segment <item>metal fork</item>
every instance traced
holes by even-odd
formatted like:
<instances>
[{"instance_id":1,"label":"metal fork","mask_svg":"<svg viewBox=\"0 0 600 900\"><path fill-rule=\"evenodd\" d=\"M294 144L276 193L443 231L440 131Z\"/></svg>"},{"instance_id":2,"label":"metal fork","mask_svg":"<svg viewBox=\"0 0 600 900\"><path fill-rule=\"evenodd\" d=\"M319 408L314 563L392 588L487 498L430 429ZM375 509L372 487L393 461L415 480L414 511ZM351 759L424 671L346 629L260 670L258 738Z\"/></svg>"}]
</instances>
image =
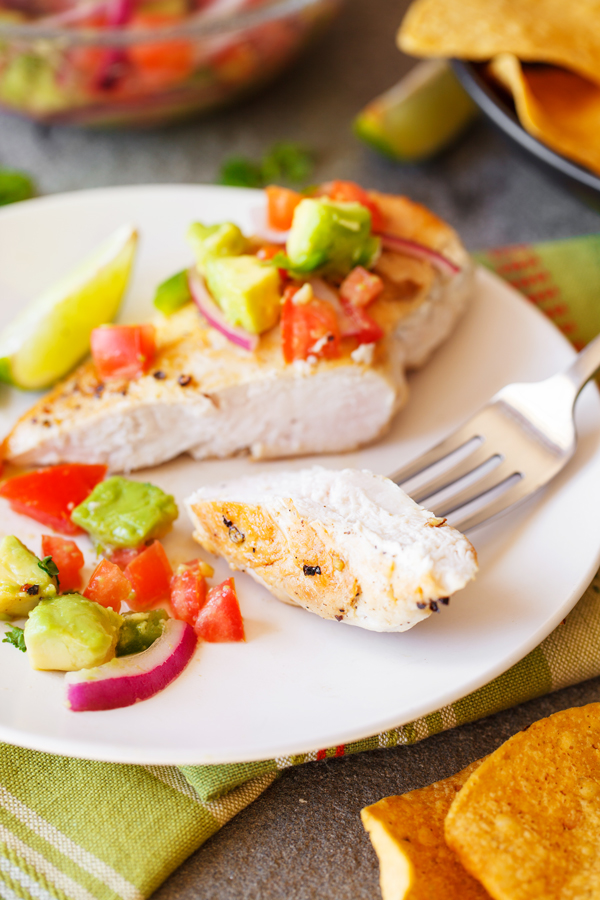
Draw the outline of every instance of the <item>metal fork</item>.
<instances>
[{"instance_id":1,"label":"metal fork","mask_svg":"<svg viewBox=\"0 0 600 900\"><path fill-rule=\"evenodd\" d=\"M581 390L600 368L600 334L576 358L568 368L541 382L509 384L494 395L488 403L461 427L422 456L389 477L401 487L418 478L418 486L404 488L415 501L428 507L438 517L450 517L452 525L464 531L474 528L520 503L551 480L566 464L575 452L577 438L574 421L574 405Z\"/></svg>"}]
</instances>

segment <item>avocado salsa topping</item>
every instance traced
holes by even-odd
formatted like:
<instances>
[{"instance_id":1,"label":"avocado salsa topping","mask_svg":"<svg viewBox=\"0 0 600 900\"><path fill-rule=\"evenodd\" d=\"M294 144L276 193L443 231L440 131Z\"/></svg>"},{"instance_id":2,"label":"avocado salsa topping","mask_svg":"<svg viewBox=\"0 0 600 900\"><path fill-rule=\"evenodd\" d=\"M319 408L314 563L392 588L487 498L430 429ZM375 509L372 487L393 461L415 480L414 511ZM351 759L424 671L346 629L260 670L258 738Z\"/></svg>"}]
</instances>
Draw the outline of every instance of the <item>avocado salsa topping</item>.
<instances>
[{"instance_id":1,"label":"avocado salsa topping","mask_svg":"<svg viewBox=\"0 0 600 900\"><path fill-rule=\"evenodd\" d=\"M66 684L67 705L74 710L116 708L154 695L183 670L198 639L215 642L244 640L244 628L233 579L209 588L206 580L214 570L201 560L192 560L174 571L160 541L179 514L174 499L154 485L113 476L88 486L87 495L71 512L73 529L86 531L92 543L103 555L82 591L83 555L74 540L44 534L41 542L43 558L39 558L13 534L0 541L0 616L5 619L27 618L23 628L12 626L2 640L25 652L33 669L87 673L85 682L96 686L76 688L77 703L73 702L73 684ZM80 488L82 480L74 463L67 479L60 475L65 498L50 490L48 500L53 510L58 501L65 510L72 502L67 499L73 484ZM43 495L33 509L17 504L17 511L44 522L45 512ZM11 504L18 495L20 479L27 491L33 472L12 479ZM59 517L53 521L71 534ZM139 660L133 670L128 662L118 661ZM52 470L44 469L41 474L47 479ZM136 679L135 692L131 688L131 677ZM162 641L159 650L151 649Z\"/></svg>"},{"instance_id":2,"label":"avocado salsa topping","mask_svg":"<svg viewBox=\"0 0 600 900\"><path fill-rule=\"evenodd\" d=\"M383 280L369 271L379 258L382 241L373 230L381 224L381 214L367 192L354 183L336 181L303 194L287 188L270 185L265 190L268 229L276 244L259 237L246 238L238 226L230 222L208 225L198 222L191 224L187 236L195 257L195 265L189 273L179 272L158 285L154 301L156 308L167 317L194 300L211 326L221 331L229 340L250 351L256 349L258 337L280 324L282 355L286 363L302 360L333 359L340 357L344 338L353 343L351 348L379 340L384 333L365 309L383 290ZM315 278L327 280L327 298L308 293Z\"/></svg>"}]
</instances>

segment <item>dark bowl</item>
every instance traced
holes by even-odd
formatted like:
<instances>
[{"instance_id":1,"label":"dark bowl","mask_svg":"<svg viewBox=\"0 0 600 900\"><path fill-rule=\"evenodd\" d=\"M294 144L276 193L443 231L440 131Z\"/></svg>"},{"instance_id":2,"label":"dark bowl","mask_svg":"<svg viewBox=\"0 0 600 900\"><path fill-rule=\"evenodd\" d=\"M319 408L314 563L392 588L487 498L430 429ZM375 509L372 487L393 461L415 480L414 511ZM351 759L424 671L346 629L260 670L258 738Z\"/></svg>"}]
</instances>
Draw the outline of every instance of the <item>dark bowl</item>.
<instances>
[{"instance_id":1,"label":"dark bowl","mask_svg":"<svg viewBox=\"0 0 600 900\"><path fill-rule=\"evenodd\" d=\"M600 211L600 178L589 170L560 155L528 133L520 124L511 98L496 88L485 78L482 65L455 59L452 63L454 72L464 88L488 119L522 151L550 176L559 181L572 192Z\"/></svg>"}]
</instances>

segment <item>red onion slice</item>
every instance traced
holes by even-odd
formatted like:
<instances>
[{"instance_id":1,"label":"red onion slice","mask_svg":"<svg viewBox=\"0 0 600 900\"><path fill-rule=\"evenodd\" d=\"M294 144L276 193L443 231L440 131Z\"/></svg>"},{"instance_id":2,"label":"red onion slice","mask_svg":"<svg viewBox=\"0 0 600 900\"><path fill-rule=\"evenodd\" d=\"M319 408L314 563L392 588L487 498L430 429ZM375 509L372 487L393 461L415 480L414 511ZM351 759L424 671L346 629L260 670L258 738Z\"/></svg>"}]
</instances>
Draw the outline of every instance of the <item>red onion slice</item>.
<instances>
[{"instance_id":1,"label":"red onion slice","mask_svg":"<svg viewBox=\"0 0 600 900\"><path fill-rule=\"evenodd\" d=\"M460 267L446 257L431 248L414 241L385 233L379 234L384 248L396 251L415 258L425 260L443 273L453 275L457 274L461 271Z\"/></svg>"},{"instance_id":2,"label":"red onion slice","mask_svg":"<svg viewBox=\"0 0 600 900\"><path fill-rule=\"evenodd\" d=\"M280 245L285 245L289 235L289 231L282 231L269 226L265 207L254 207L250 210L250 214L254 230L256 236L270 243Z\"/></svg>"},{"instance_id":3,"label":"red onion slice","mask_svg":"<svg viewBox=\"0 0 600 900\"><path fill-rule=\"evenodd\" d=\"M238 326L231 325L213 299L208 290L202 277L194 267L188 270L188 283L191 295L200 312L211 326L220 332L231 342L250 352L256 350L259 342L259 337Z\"/></svg>"},{"instance_id":4,"label":"red onion slice","mask_svg":"<svg viewBox=\"0 0 600 900\"><path fill-rule=\"evenodd\" d=\"M179 676L193 655L197 642L196 634L190 625L180 620L168 619L161 636L146 650L140 653L114 659L102 666L67 673L65 677L66 705L73 711L107 710L129 706L151 697L163 689Z\"/></svg>"}]
</instances>

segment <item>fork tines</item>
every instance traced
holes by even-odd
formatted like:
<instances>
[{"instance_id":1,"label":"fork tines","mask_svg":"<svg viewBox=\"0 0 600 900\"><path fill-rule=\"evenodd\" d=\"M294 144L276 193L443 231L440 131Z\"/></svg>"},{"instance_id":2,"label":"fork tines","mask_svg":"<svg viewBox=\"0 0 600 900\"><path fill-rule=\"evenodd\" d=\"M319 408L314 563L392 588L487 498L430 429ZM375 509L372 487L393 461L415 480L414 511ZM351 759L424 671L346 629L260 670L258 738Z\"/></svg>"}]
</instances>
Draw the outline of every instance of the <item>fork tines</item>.
<instances>
[{"instance_id":1,"label":"fork tines","mask_svg":"<svg viewBox=\"0 0 600 900\"><path fill-rule=\"evenodd\" d=\"M395 483L402 486L417 503L425 505L437 516L451 518L453 525L467 530L498 514L527 495L536 487L523 485L525 475L520 465L515 465L512 459L527 462L532 454L512 452L531 442L531 434L525 434L521 424L504 404L495 401L485 407L464 425L421 457L390 476Z\"/></svg>"}]
</instances>

